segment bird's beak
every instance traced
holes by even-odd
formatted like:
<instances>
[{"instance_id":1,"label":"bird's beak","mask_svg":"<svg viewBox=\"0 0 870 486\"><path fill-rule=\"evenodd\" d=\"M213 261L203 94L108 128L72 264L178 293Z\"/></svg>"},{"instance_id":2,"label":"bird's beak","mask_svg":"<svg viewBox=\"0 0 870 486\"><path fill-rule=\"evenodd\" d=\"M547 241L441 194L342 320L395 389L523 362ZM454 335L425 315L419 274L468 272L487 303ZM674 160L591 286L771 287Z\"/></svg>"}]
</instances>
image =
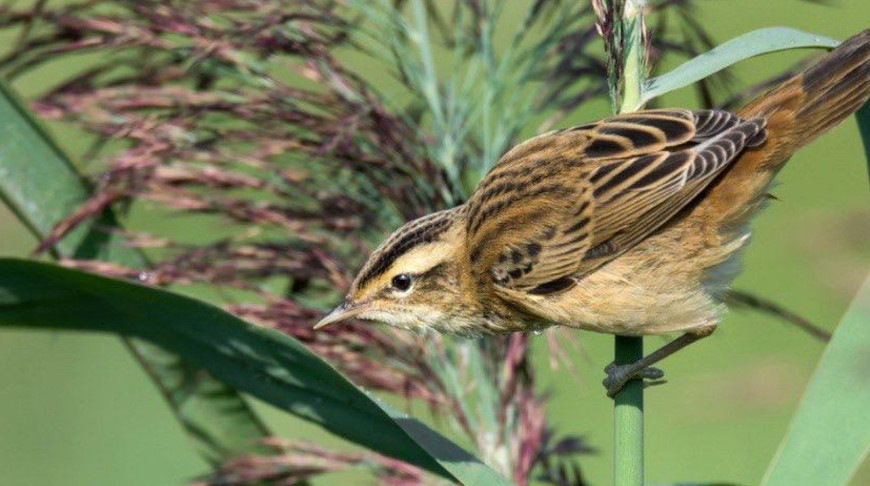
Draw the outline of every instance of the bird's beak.
<instances>
[{"instance_id":1,"label":"bird's beak","mask_svg":"<svg viewBox=\"0 0 870 486\"><path fill-rule=\"evenodd\" d=\"M358 315L368 309L368 306L363 303L354 303L346 299L342 304L338 306L321 319L318 323L314 325L313 329L320 329L330 324L346 320Z\"/></svg>"}]
</instances>

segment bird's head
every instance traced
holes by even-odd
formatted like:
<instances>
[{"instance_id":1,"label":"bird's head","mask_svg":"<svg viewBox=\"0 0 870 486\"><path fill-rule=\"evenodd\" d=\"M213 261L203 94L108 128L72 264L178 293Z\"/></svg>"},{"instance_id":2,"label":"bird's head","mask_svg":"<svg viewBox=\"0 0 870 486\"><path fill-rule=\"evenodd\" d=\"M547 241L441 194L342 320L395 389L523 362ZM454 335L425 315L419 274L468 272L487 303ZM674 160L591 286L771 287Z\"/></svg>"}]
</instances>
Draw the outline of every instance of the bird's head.
<instances>
[{"instance_id":1,"label":"bird's head","mask_svg":"<svg viewBox=\"0 0 870 486\"><path fill-rule=\"evenodd\" d=\"M456 261L464 229L457 216L461 208L438 212L407 223L398 229L373 252L356 277L344 301L315 325L315 329L351 318L378 321L401 328L420 331L430 328L440 328L448 324L452 317L448 309L456 309L460 299L458 271Z\"/></svg>"}]
</instances>

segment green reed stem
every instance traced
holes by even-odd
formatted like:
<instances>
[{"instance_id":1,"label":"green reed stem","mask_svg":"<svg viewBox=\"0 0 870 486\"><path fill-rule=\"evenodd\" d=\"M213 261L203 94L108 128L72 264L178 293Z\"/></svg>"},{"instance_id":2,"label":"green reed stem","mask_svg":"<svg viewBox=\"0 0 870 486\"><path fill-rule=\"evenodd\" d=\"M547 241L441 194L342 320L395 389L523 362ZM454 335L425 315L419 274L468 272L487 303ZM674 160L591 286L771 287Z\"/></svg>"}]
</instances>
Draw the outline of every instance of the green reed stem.
<instances>
[{"instance_id":1,"label":"green reed stem","mask_svg":"<svg viewBox=\"0 0 870 486\"><path fill-rule=\"evenodd\" d=\"M630 380L614 398L614 486L644 486L643 392L643 380ZM624 53L623 72L623 98L619 108L621 113L633 111L641 108L641 88L646 77L645 54L642 38L643 19L642 5L644 0L625 0L622 25ZM643 357L643 339L639 337L615 336L615 361L616 365L633 363Z\"/></svg>"},{"instance_id":2,"label":"green reed stem","mask_svg":"<svg viewBox=\"0 0 870 486\"><path fill-rule=\"evenodd\" d=\"M645 49L642 38L642 27L643 23L642 6L643 0L626 0L624 10L623 27L622 25L624 51L623 58L623 97L619 112L624 113L640 109L642 87L646 77L645 58Z\"/></svg>"},{"instance_id":3,"label":"green reed stem","mask_svg":"<svg viewBox=\"0 0 870 486\"><path fill-rule=\"evenodd\" d=\"M625 386L614 398L614 486L643 486L644 474L643 408L644 404L643 385L642 380L631 380ZM615 336L615 364L629 364L643 357L643 339L638 337Z\"/></svg>"}]
</instances>

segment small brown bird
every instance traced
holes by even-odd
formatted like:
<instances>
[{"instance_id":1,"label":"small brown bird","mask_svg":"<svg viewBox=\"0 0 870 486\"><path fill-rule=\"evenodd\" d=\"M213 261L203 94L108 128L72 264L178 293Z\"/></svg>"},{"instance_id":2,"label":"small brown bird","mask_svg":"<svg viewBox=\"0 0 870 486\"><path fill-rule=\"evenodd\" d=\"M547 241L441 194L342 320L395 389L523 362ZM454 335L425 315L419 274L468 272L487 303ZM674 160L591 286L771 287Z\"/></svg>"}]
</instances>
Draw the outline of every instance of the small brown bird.
<instances>
[{"instance_id":1,"label":"small brown bird","mask_svg":"<svg viewBox=\"0 0 870 486\"><path fill-rule=\"evenodd\" d=\"M316 328L353 317L381 322L407 329L474 335L536 330L556 325L627 336L683 332L682 336L633 364L608 367L605 384L611 397L631 378L660 377L662 372L648 366L714 331L723 311L722 296L739 270L738 258L749 239L748 222L763 205L773 177L794 152L851 115L870 98L870 29L852 37L808 69L755 100L735 114L720 110L665 109L640 111L537 136L509 150L488 173L465 204L411 221L394 232L371 256L357 276L343 304L321 319Z\"/></svg>"}]
</instances>

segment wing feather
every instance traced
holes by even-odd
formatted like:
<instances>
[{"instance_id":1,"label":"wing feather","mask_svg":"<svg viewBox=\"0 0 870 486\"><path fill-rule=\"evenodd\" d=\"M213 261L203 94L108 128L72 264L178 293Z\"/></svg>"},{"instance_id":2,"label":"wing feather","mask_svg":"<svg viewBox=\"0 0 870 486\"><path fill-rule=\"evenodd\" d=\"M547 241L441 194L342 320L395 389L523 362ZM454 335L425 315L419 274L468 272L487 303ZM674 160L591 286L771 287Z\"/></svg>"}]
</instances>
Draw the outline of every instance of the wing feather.
<instances>
[{"instance_id":1,"label":"wing feather","mask_svg":"<svg viewBox=\"0 0 870 486\"><path fill-rule=\"evenodd\" d=\"M763 120L742 121L735 115L724 111L648 110L620 116L580 127L552 132L527 141L508 152L484 179L469 201L466 223L466 253L479 283L505 289L505 295L542 294L564 291L578 279L635 245L671 218L693 199L747 147L761 142L764 135Z\"/></svg>"}]
</instances>

